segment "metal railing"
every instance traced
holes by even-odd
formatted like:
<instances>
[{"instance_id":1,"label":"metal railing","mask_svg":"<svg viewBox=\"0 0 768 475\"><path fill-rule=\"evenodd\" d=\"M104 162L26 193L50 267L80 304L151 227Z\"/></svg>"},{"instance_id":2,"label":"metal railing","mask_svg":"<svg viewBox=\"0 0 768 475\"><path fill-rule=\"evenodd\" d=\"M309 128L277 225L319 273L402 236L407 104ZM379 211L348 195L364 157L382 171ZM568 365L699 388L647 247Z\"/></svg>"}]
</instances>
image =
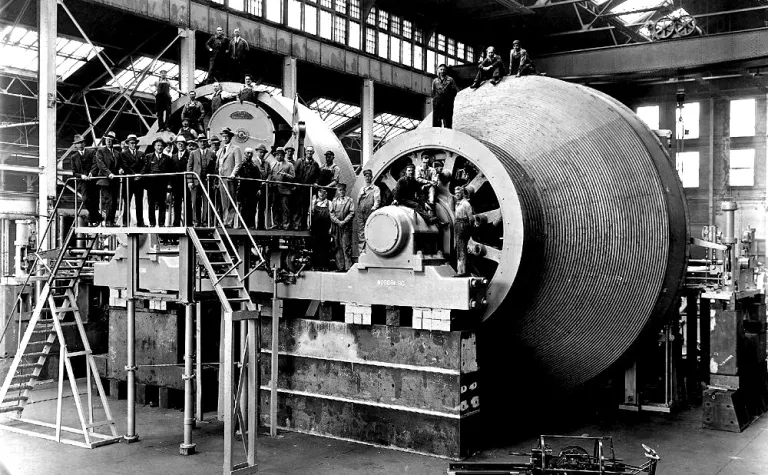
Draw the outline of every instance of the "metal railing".
<instances>
[{"instance_id":1,"label":"metal railing","mask_svg":"<svg viewBox=\"0 0 768 475\"><path fill-rule=\"evenodd\" d=\"M207 215L209 222L212 215L215 219L217 226L224 235L229 245L227 252L231 249L234 255L230 254L234 265L218 279L220 280L243 262L222 218L219 214L209 193L208 186L202 186L204 182L196 172L185 171L181 172L113 175L112 179L125 180L126 184L125 195L128 209L123 212L130 212L130 185L131 179L138 178L177 177L183 178L183 193L182 214L186 225L189 225L189 209L194 213L194 202L189 206L189 191L187 185L190 179L196 179L203 194L209 210ZM247 235L255 252L260 260L253 269L241 278L242 281L266 261L251 234L246 227ZM228 197L234 205L237 218L245 224L243 219L238 210L236 204L225 188ZM127 216L126 223L131 219ZM155 212L151 208L150 213ZM122 201L122 192L120 197Z\"/></svg>"}]
</instances>

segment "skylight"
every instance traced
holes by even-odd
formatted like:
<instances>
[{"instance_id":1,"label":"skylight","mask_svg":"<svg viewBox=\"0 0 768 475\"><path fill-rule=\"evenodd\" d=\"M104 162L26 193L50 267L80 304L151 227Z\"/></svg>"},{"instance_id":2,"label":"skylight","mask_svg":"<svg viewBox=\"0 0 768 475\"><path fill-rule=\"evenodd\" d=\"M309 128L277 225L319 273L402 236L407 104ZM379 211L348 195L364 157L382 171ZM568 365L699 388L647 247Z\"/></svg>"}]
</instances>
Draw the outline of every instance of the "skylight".
<instances>
[{"instance_id":1,"label":"skylight","mask_svg":"<svg viewBox=\"0 0 768 475\"><path fill-rule=\"evenodd\" d=\"M320 98L311 102L308 107L318 112L321 117L331 128L335 128L351 119L357 117L361 111L360 107L350 104L325 98Z\"/></svg>"},{"instance_id":2,"label":"skylight","mask_svg":"<svg viewBox=\"0 0 768 475\"><path fill-rule=\"evenodd\" d=\"M6 26L0 30L0 49L2 53L0 57L0 69L9 68L37 72L38 68L38 32L20 27ZM56 43L56 73L59 80L65 80L98 53L86 43L76 40L58 37ZM102 48L97 46L97 50L101 52Z\"/></svg>"},{"instance_id":3,"label":"skylight","mask_svg":"<svg viewBox=\"0 0 768 475\"><path fill-rule=\"evenodd\" d=\"M646 11L641 11L643 10L660 8L663 6L671 4L672 0L627 0L610 10L612 13L635 12L637 13L628 13L617 18L621 19L625 24L633 24L641 22L651 17L655 12L654 10Z\"/></svg>"},{"instance_id":4,"label":"skylight","mask_svg":"<svg viewBox=\"0 0 768 475\"><path fill-rule=\"evenodd\" d=\"M414 129L419 125L420 121L406 117L387 113L376 114L374 118L373 134L375 139L383 143L403 133ZM359 127L352 133L361 135L361 127Z\"/></svg>"},{"instance_id":5,"label":"skylight","mask_svg":"<svg viewBox=\"0 0 768 475\"><path fill-rule=\"evenodd\" d=\"M153 86L160 77L160 71L165 71L169 80L174 87L179 88L179 78L180 68L177 64L161 60L157 60L151 67L149 71L137 88L137 92L144 92L150 94L154 93ZM125 69L115 75L117 81L110 79L106 86L118 87L118 84L124 87L135 87L134 81L140 77L143 70L152 64L152 58L145 56L141 56L135 60ZM194 80L196 84L202 83L207 76L207 72L196 68L194 76ZM171 94L172 100L176 100L179 95L175 90L171 89Z\"/></svg>"}]
</instances>

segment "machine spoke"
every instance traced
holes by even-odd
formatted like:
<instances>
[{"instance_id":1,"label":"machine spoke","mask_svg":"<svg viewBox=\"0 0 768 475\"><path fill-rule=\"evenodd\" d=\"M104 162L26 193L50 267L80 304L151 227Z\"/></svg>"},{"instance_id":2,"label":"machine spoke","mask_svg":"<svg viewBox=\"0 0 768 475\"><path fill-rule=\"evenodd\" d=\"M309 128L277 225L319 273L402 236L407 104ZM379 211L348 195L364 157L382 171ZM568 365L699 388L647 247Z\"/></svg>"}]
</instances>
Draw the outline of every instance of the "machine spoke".
<instances>
[{"instance_id":1,"label":"machine spoke","mask_svg":"<svg viewBox=\"0 0 768 475\"><path fill-rule=\"evenodd\" d=\"M449 176L453 174L453 170L456 163L457 155L453 153L448 152L445 154L443 172Z\"/></svg>"},{"instance_id":2,"label":"machine spoke","mask_svg":"<svg viewBox=\"0 0 768 475\"><path fill-rule=\"evenodd\" d=\"M502 257L502 253L501 249L480 243L471 238L470 239L467 246L469 254L478 257L499 263Z\"/></svg>"},{"instance_id":3,"label":"machine spoke","mask_svg":"<svg viewBox=\"0 0 768 475\"><path fill-rule=\"evenodd\" d=\"M481 173L480 173L472 179L471 182L466 185L466 188L471 188L471 193L475 193L488 181L486 177Z\"/></svg>"},{"instance_id":4,"label":"machine spoke","mask_svg":"<svg viewBox=\"0 0 768 475\"><path fill-rule=\"evenodd\" d=\"M497 209L490 210L485 212L475 214L475 218L482 224L488 223L496 226L500 225L502 219L501 214L501 210L497 208Z\"/></svg>"},{"instance_id":5,"label":"machine spoke","mask_svg":"<svg viewBox=\"0 0 768 475\"><path fill-rule=\"evenodd\" d=\"M381 179L381 183L385 185L392 191L394 191L397 181L390 173L387 173L383 175Z\"/></svg>"}]
</instances>

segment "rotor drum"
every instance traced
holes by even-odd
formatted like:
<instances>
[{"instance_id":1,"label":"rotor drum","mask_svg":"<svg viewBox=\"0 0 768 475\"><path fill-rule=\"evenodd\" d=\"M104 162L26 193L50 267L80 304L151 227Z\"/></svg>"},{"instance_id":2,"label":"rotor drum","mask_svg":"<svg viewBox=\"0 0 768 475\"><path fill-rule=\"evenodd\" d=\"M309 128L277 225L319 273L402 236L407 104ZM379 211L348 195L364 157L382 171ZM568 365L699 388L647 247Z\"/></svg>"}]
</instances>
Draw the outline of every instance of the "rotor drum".
<instances>
[{"instance_id":1,"label":"rotor drum","mask_svg":"<svg viewBox=\"0 0 768 475\"><path fill-rule=\"evenodd\" d=\"M494 380L535 381L546 387L573 388L589 381L619 360L647 330L654 329L674 304L685 269L687 238L687 211L683 192L672 161L655 135L633 112L608 96L589 88L549 78L534 76L504 79L497 87L487 83L478 90L466 89L457 96L454 112L454 131L429 127L429 117L418 130L392 139L375 156L371 167L382 173L377 162L392 161L392 156L411 153L411 144L441 148L441 144L458 142L473 143L464 157L476 165L494 191L499 210L487 213L504 231L494 257L499 264L489 283L488 309L481 331L481 358ZM484 208L487 195L479 193L470 200L475 210ZM497 163L493 167L483 156L492 155Z\"/></svg>"}]
</instances>

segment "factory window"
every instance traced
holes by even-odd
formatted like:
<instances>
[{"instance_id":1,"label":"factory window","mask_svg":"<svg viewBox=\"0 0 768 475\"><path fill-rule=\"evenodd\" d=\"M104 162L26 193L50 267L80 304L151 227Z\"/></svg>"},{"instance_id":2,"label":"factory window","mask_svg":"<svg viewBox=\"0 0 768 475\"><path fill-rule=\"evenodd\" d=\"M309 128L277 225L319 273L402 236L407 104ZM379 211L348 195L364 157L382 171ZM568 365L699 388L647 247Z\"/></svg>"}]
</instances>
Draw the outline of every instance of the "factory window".
<instances>
[{"instance_id":1,"label":"factory window","mask_svg":"<svg viewBox=\"0 0 768 475\"><path fill-rule=\"evenodd\" d=\"M361 14L360 7L360 0L349 0L349 13L350 17L357 19L359 19Z\"/></svg>"},{"instance_id":2,"label":"factory window","mask_svg":"<svg viewBox=\"0 0 768 475\"><path fill-rule=\"evenodd\" d=\"M427 50L426 61L426 69L428 73L432 73L433 74L435 73L436 59L436 54L435 52L431 50Z\"/></svg>"},{"instance_id":3,"label":"factory window","mask_svg":"<svg viewBox=\"0 0 768 475\"><path fill-rule=\"evenodd\" d=\"M301 11L302 5L299 0L288 0L288 26L297 29L301 29Z\"/></svg>"},{"instance_id":4,"label":"factory window","mask_svg":"<svg viewBox=\"0 0 768 475\"><path fill-rule=\"evenodd\" d=\"M390 29L393 34L400 35L401 33L401 27L400 18L396 16L393 15L391 18L390 25Z\"/></svg>"},{"instance_id":5,"label":"factory window","mask_svg":"<svg viewBox=\"0 0 768 475\"><path fill-rule=\"evenodd\" d=\"M467 46L466 49L466 58L467 62L474 62L474 50L471 46Z\"/></svg>"},{"instance_id":6,"label":"factory window","mask_svg":"<svg viewBox=\"0 0 768 475\"><path fill-rule=\"evenodd\" d=\"M700 103L695 102L693 103L685 103L683 109L678 108L676 113L677 127L676 137L679 139L698 139L700 135L699 123L700 119Z\"/></svg>"},{"instance_id":7,"label":"factory window","mask_svg":"<svg viewBox=\"0 0 768 475\"><path fill-rule=\"evenodd\" d=\"M413 54L413 66L419 70L423 70L423 50L421 46L416 46L415 44Z\"/></svg>"},{"instance_id":8,"label":"factory window","mask_svg":"<svg viewBox=\"0 0 768 475\"><path fill-rule=\"evenodd\" d=\"M229 4L228 5L231 9L239 11L243 11L245 10L244 5L244 0L229 0Z\"/></svg>"},{"instance_id":9,"label":"factory window","mask_svg":"<svg viewBox=\"0 0 768 475\"><path fill-rule=\"evenodd\" d=\"M346 19L342 17L336 16L334 19L334 40L340 43L344 44L346 41Z\"/></svg>"},{"instance_id":10,"label":"factory window","mask_svg":"<svg viewBox=\"0 0 768 475\"><path fill-rule=\"evenodd\" d=\"M414 32L414 38L415 42L419 44L423 44L423 33L421 29L415 29Z\"/></svg>"},{"instance_id":11,"label":"factory window","mask_svg":"<svg viewBox=\"0 0 768 475\"><path fill-rule=\"evenodd\" d=\"M282 8L283 4L282 0L266 0L266 19L273 22L278 23L282 23Z\"/></svg>"},{"instance_id":12,"label":"factory window","mask_svg":"<svg viewBox=\"0 0 768 475\"><path fill-rule=\"evenodd\" d=\"M332 39L332 14L329 12L321 10L320 13L320 37L327 39Z\"/></svg>"},{"instance_id":13,"label":"factory window","mask_svg":"<svg viewBox=\"0 0 768 475\"><path fill-rule=\"evenodd\" d=\"M730 150L730 163L729 186L754 186L754 165L755 149Z\"/></svg>"},{"instance_id":14,"label":"factory window","mask_svg":"<svg viewBox=\"0 0 768 475\"><path fill-rule=\"evenodd\" d=\"M263 0L245 0L245 12L257 16L263 16Z\"/></svg>"},{"instance_id":15,"label":"factory window","mask_svg":"<svg viewBox=\"0 0 768 475\"><path fill-rule=\"evenodd\" d=\"M386 60L388 57L388 42L389 36L384 32L378 32L378 55Z\"/></svg>"},{"instance_id":16,"label":"factory window","mask_svg":"<svg viewBox=\"0 0 768 475\"><path fill-rule=\"evenodd\" d=\"M402 41L402 63L407 66L412 66L412 44L406 41Z\"/></svg>"},{"instance_id":17,"label":"factory window","mask_svg":"<svg viewBox=\"0 0 768 475\"><path fill-rule=\"evenodd\" d=\"M456 54L460 59L464 59L465 57L465 46L462 42L457 42L457 50Z\"/></svg>"},{"instance_id":18,"label":"factory window","mask_svg":"<svg viewBox=\"0 0 768 475\"><path fill-rule=\"evenodd\" d=\"M443 52L447 51L446 50L446 38L443 34L438 34L437 37L437 50Z\"/></svg>"},{"instance_id":19,"label":"factory window","mask_svg":"<svg viewBox=\"0 0 768 475\"><path fill-rule=\"evenodd\" d=\"M390 53L389 58L391 61L400 62L400 39L394 36L390 38Z\"/></svg>"},{"instance_id":20,"label":"factory window","mask_svg":"<svg viewBox=\"0 0 768 475\"><path fill-rule=\"evenodd\" d=\"M317 35L317 8L309 5L304 5L304 31L308 33L313 35Z\"/></svg>"},{"instance_id":21,"label":"factory window","mask_svg":"<svg viewBox=\"0 0 768 475\"><path fill-rule=\"evenodd\" d=\"M730 137L747 137L755 135L755 127L756 105L755 98L750 99L734 100L730 101Z\"/></svg>"},{"instance_id":22,"label":"factory window","mask_svg":"<svg viewBox=\"0 0 768 475\"><path fill-rule=\"evenodd\" d=\"M403 22L402 33L405 38L411 39L412 37L412 26L411 22L407 20L403 20Z\"/></svg>"},{"instance_id":23,"label":"factory window","mask_svg":"<svg viewBox=\"0 0 768 475\"><path fill-rule=\"evenodd\" d=\"M376 31L372 29L366 29L366 40L365 51L368 53L375 54L376 46Z\"/></svg>"},{"instance_id":24,"label":"factory window","mask_svg":"<svg viewBox=\"0 0 768 475\"><path fill-rule=\"evenodd\" d=\"M660 112L660 107L657 105L652 105L650 106L641 106L636 109L636 113L642 121L646 123L652 130L659 130Z\"/></svg>"},{"instance_id":25,"label":"factory window","mask_svg":"<svg viewBox=\"0 0 768 475\"><path fill-rule=\"evenodd\" d=\"M449 38L447 42L447 54L451 56L455 56L457 55L456 50L456 41L453 39Z\"/></svg>"},{"instance_id":26,"label":"factory window","mask_svg":"<svg viewBox=\"0 0 768 475\"><path fill-rule=\"evenodd\" d=\"M700 155L698 151L694 151L692 152L685 152L677 153L676 160L676 167L681 181L684 188L699 188L699 171Z\"/></svg>"},{"instance_id":27,"label":"factory window","mask_svg":"<svg viewBox=\"0 0 768 475\"><path fill-rule=\"evenodd\" d=\"M360 24L355 22L350 21L349 26L349 35L347 41L347 45L356 49L360 49L361 35Z\"/></svg>"},{"instance_id":28,"label":"factory window","mask_svg":"<svg viewBox=\"0 0 768 475\"><path fill-rule=\"evenodd\" d=\"M332 8L333 6L333 0L321 0L321 3L320 1L321 6L328 8Z\"/></svg>"},{"instance_id":29,"label":"factory window","mask_svg":"<svg viewBox=\"0 0 768 475\"><path fill-rule=\"evenodd\" d=\"M376 9L372 8L369 13L366 19L367 24L375 26L376 22L375 20L376 16Z\"/></svg>"},{"instance_id":30,"label":"factory window","mask_svg":"<svg viewBox=\"0 0 768 475\"><path fill-rule=\"evenodd\" d=\"M346 0L336 0L335 3L335 10L341 14L346 14L347 10Z\"/></svg>"},{"instance_id":31,"label":"factory window","mask_svg":"<svg viewBox=\"0 0 768 475\"><path fill-rule=\"evenodd\" d=\"M380 10L378 12L378 19L379 17L378 23L378 27L383 30L387 30L388 29L389 17L388 13L384 11Z\"/></svg>"},{"instance_id":32,"label":"factory window","mask_svg":"<svg viewBox=\"0 0 768 475\"><path fill-rule=\"evenodd\" d=\"M435 36L437 36L433 33L429 38L427 46L431 48L435 48L436 41Z\"/></svg>"}]
</instances>

